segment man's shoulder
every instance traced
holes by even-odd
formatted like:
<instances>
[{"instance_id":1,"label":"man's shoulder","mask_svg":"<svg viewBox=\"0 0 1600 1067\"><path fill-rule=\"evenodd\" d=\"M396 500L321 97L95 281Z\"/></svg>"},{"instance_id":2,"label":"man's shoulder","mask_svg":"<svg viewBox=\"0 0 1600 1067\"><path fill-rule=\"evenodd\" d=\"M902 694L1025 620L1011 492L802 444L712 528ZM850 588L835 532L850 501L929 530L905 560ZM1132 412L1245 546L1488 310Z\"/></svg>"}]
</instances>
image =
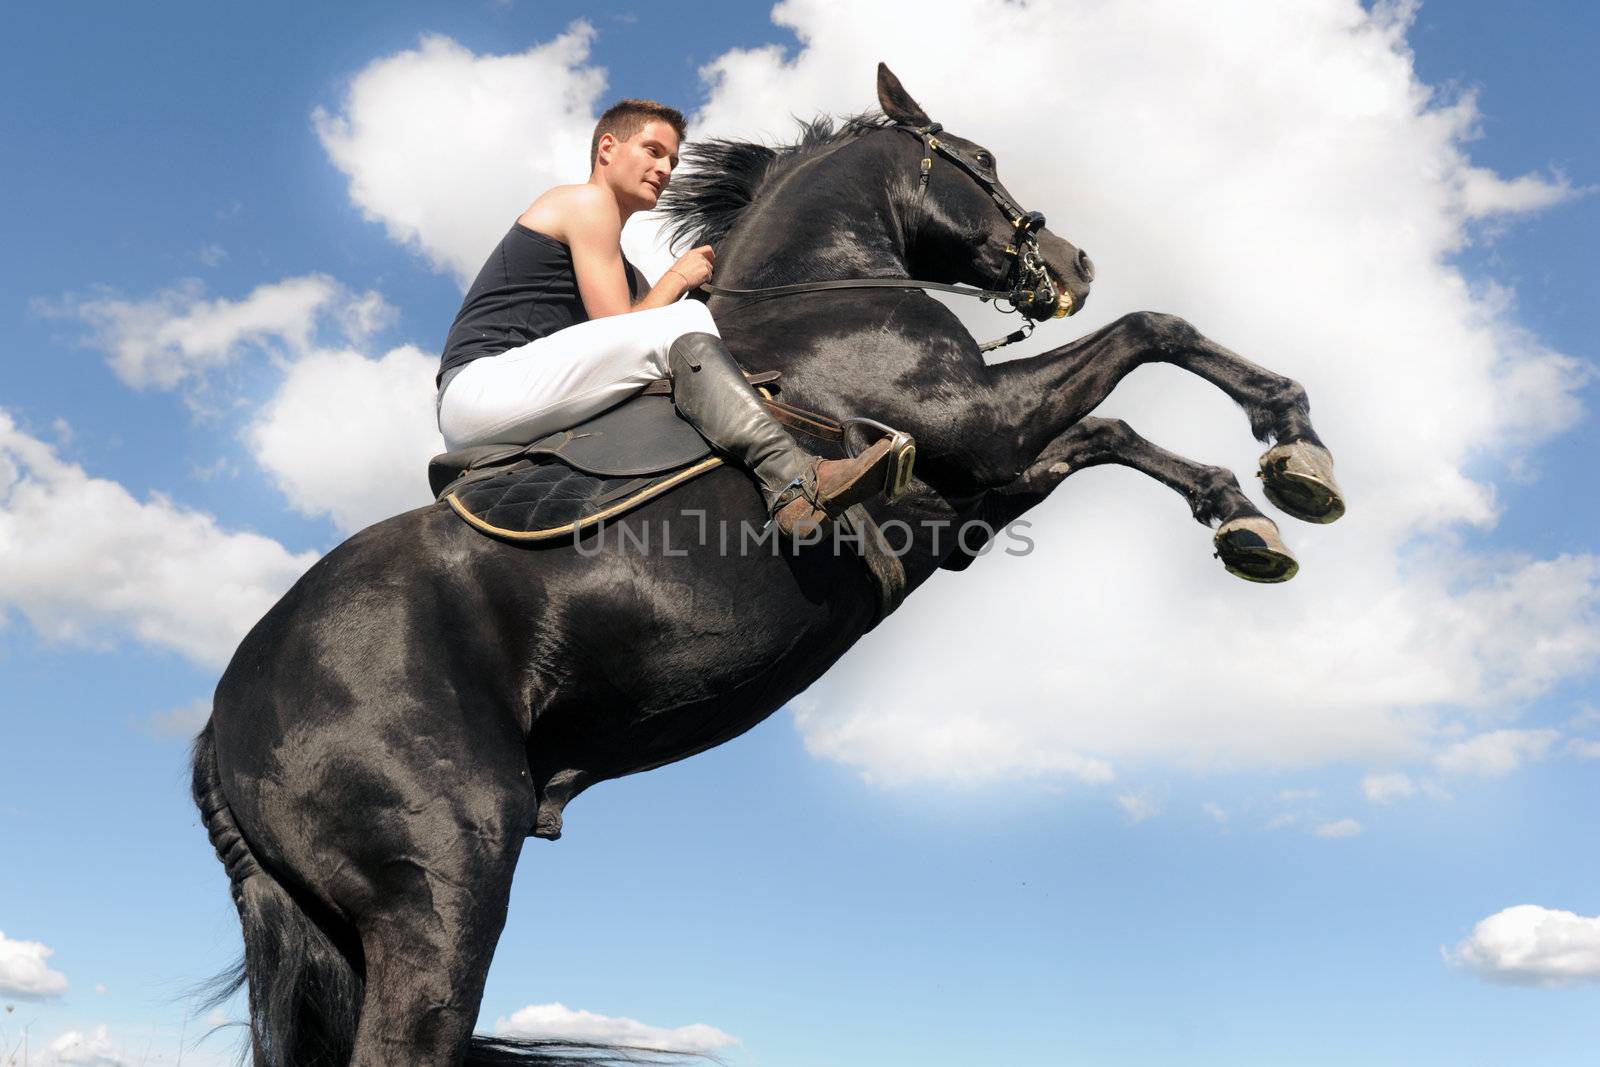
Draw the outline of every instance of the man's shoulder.
<instances>
[{"instance_id":1,"label":"man's shoulder","mask_svg":"<svg viewBox=\"0 0 1600 1067\"><path fill-rule=\"evenodd\" d=\"M607 192L590 182L555 186L537 199L536 204L547 201L566 204L599 206L607 203Z\"/></svg>"},{"instance_id":2,"label":"man's shoulder","mask_svg":"<svg viewBox=\"0 0 1600 1067\"><path fill-rule=\"evenodd\" d=\"M518 220L523 225L569 242L575 231L592 234L597 230L617 229L615 209L604 190L586 183L553 187L535 200Z\"/></svg>"}]
</instances>

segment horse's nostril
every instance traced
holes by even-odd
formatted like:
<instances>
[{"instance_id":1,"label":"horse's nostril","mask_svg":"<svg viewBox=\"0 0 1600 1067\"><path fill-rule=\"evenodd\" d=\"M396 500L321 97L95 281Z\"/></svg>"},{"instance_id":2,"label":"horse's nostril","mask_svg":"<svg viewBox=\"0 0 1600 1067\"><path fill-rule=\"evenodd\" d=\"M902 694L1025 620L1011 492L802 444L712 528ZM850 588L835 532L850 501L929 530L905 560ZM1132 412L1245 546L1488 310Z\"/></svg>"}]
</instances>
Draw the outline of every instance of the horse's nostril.
<instances>
[{"instance_id":1,"label":"horse's nostril","mask_svg":"<svg viewBox=\"0 0 1600 1067\"><path fill-rule=\"evenodd\" d=\"M1078 253L1076 268L1080 277L1085 283L1092 282L1094 278L1094 269L1092 261L1084 251L1080 249Z\"/></svg>"}]
</instances>

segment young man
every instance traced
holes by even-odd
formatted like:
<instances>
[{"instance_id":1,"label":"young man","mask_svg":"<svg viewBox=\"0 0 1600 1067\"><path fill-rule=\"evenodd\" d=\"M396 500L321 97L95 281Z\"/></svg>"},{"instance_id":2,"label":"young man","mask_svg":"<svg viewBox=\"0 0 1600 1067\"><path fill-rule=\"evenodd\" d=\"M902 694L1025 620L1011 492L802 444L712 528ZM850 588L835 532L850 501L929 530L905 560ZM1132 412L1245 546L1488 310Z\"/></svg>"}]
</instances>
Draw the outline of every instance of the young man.
<instances>
[{"instance_id":1,"label":"young man","mask_svg":"<svg viewBox=\"0 0 1600 1067\"><path fill-rule=\"evenodd\" d=\"M711 278L715 256L711 246L696 247L679 258L652 289L621 252L620 231L631 214L654 208L676 164L685 126L679 111L652 101L625 99L607 109L596 126L591 145L591 174L586 184L557 186L535 200L496 247L468 292L446 340L439 375L439 424L449 450L490 443L525 443L583 421L627 399L653 380L671 377L676 408L718 451L753 473L781 532L805 529L883 490L891 460L889 440L880 441L852 460L821 460L803 451L766 409L728 352L704 303L682 297Z\"/></svg>"}]
</instances>

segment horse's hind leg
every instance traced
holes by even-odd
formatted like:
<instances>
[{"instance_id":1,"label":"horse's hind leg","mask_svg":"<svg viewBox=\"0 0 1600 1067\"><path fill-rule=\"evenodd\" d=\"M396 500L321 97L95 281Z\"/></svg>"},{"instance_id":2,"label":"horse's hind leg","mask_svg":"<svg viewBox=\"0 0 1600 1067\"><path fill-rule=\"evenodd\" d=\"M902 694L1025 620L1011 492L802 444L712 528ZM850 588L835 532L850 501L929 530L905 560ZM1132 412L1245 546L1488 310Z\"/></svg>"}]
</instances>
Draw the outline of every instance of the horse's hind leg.
<instances>
[{"instance_id":1,"label":"horse's hind leg","mask_svg":"<svg viewBox=\"0 0 1600 1067\"><path fill-rule=\"evenodd\" d=\"M514 860L489 870L444 872L431 865L410 871L406 893L360 921L367 980L351 1065L358 1067L399 1064L452 1065L463 1063L494 949L503 925Z\"/></svg>"},{"instance_id":2,"label":"horse's hind leg","mask_svg":"<svg viewBox=\"0 0 1600 1067\"><path fill-rule=\"evenodd\" d=\"M1281 582L1293 577L1299 566L1281 539L1276 526L1245 497L1234 474L1225 468L1200 464L1154 445L1120 420L1089 416L1056 438L1017 482L996 494L1002 502L1011 497L1020 511L1040 499L1071 474L1086 467L1114 463L1138 470L1175 490L1186 499L1196 520L1207 526L1217 525L1214 541L1216 553L1231 574L1256 582Z\"/></svg>"},{"instance_id":3,"label":"horse's hind leg","mask_svg":"<svg viewBox=\"0 0 1600 1067\"><path fill-rule=\"evenodd\" d=\"M372 892L354 918L365 959L365 989L352 1064L361 1067L401 1064L456 1065L464 1061L492 956L504 923L513 871L532 816L531 790L495 799L474 782L440 783L435 779L410 796L421 801L401 819L374 821L375 834L386 836L379 864L363 863Z\"/></svg>"}]
</instances>

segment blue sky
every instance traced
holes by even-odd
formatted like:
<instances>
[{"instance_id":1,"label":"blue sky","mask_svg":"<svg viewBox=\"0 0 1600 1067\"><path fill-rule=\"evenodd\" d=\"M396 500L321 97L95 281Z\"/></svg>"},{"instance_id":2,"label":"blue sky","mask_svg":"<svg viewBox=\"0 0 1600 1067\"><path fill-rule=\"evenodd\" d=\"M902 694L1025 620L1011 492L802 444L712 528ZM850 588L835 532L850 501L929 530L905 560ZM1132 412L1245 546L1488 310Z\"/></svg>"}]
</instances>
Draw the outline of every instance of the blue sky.
<instances>
[{"instance_id":1,"label":"blue sky","mask_svg":"<svg viewBox=\"0 0 1600 1067\"><path fill-rule=\"evenodd\" d=\"M1423 246L1362 205L1430 191L1429 178L1331 180L1302 204L1292 182L1193 163L1232 249L1162 186L1114 180L1115 125L1140 122L1115 27L1081 4L1038 5L1039 39L1010 82L919 69L964 23L937 8L895 41L866 13L808 0L775 25L761 4L645 9L622 4L281 5L263 14L193 4L13 8L0 47L6 157L0 275L7 374L0 438L0 933L0 1058L27 1032L35 1063L64 1032L82 1033L77 1063L172 1063L184 1023L183 989L232 959L238 931L223 877L185 795L185 738L233 640L305 564L400 497L363 490L346 512L293 446L327 430L294 384L425 382L381 439L426 444L426 372L460 300L459 265L488 250L480 227L425 221L480 192L481 162L426 189L385 171L382 123L385 110L350 88L397 55L421 49L430 87L578 32L560 70L600 78L595 94L676 100L712 130L785 129L786 114L868 107L872 79L857 42L876 42L936 117L997 149L1015 192L1094 253L1102 274L1088 326L1152 302L1306 381L1350 463L1351 519L1327 530L1289 529L1307 570L1277 601L1226 585L1170 500L1126 472L1098 473L1037 519L1034 535L1055 549L946 576L873 639L872 651L916 666L903 705L873 719L864 658L749 735L685 763L595 789L573 805L563 841L528 843L479 1027L546 1003L669 1029L704 1023L738 1039L718 1051L733 1064L1587 1064L1600 1044L1600 947L1570 984L1522 983L1475 925L1519 904L1566 912L1600 927L1596 528L1594 387L1582 378L1600 322L1590 295L1600 234L1600 143L1593 113L1600 20L1587 5L1424 4L1400 31L1404 44L1343 51L1354 6L1308 1L1291 37L1265 5L1214 5L1218 113L1235 115L1243 162L1270 121L1352 147L1318 172L1376 173L1428 135L1492 174ZM1150 437L1251 469L1243 422L1187 382L1154 374L1116 395ZM1337 126L1339 110L1272 117L1290 44L1362 68L1376 49L1413 81L1356 83L1381 97L1362 126ZM307 338L280 323L212 345L171 339L266 287L305 278ZM580 102L483 147L489 167L525 164L530 196L566 167L539 154L595 112ZM1304 317L1262 264L1290 262L1385 282L1336 281L1365 296ZM980 672L1042 647L1078 648L1149 618L1144 660L1109 649L999 680ZM1332 619L1323 646L1300 641L1365 581L1397 602L1371 625L1392 663ZM226 544L240 585L189 590L155 564ZM977 767L940 766L907 721L979 738ZM1119 523L1176 560L1146 580L1100 534ZM1025 86L1087 107L1056 130L1007 108ZM1388 363L1321 356L1323 337L1405 335ZM1369 261L1292 238L1373 224ZM1113 74L1072 85L1087 66L1051 62L1048 26ZM1237 625L1239 662L1192 650L1183 635ZM1141 76L1177 102L1186 76L1177 51ZM1472 93L1473 121L1442 136L1424 118ZM1456 339L1528 374L1497 379L1451 347ZM1433 520L1363 522L1405 494ZM360 454L352 478L378 481L400 459ZM1451 278L1477 294L1483 322L1448 303ZM1108 208L1121 196L1154 198L1125 221ZM1308 356L1248 346L1302 336ZM1433 104L1408 110L1405 84L1433 89ZM26 986L28 959L66 980ZM1415 283L1416 316L1384 300ZM348 404L392 416L380 391ZM225 1036L182 1057L223 1059ZM1273 220L1282 240L1252 235L1254 217ZM1352 648L1344 668L1310 662ZM1115 766L1108 782L1074 760Z\"/></svg>"}]
</instances>

